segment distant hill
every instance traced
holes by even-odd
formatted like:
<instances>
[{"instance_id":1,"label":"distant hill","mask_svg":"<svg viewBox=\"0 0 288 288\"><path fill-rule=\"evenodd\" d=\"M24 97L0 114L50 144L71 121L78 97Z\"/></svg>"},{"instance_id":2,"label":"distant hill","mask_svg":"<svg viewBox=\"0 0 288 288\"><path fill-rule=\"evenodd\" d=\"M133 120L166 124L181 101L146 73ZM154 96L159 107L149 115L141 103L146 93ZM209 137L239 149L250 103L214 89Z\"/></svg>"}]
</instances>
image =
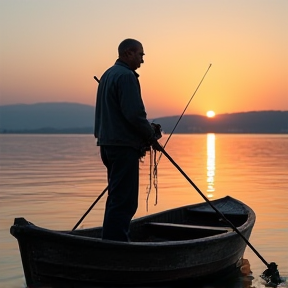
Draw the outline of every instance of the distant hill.
<instances>
[{"instance_id":1,"label":"distant hill","mask_svg":"<svg viewBox=\"0 0 288 288\"><path fill-rule=\"evenodd\" d=\"M0 133L54 133L52 134L63 133L89 134L93 133L94 119L94 107L92 106L75 103L39 103L30 105L24 104L0 106ZM209 118L199 115L184 115L175 129L174 133L265 133L288 133L288 111L252 111L248 112L225 114L218 114L213 118ZM162 128L165 133L171 133L180 116L175 116L165 117L154 119L155 122L161 124Z\"/></svg>"},{"instance_id":2,"label":"distant hill","mask_svg":"<svg viewBox=\"0 0 288 288\"><path fill-rule=\"evenodd\" d=\"M80 130L84 128L88 129L93 126L94 112L94 107L92 106L75 103L37 103L35 104L24 104L0 106L0 132L5 132L16 131L21 132L35 130L39 130L44 133L53 132L57 132L57 130L71 131L71 129Z\"/></svg>"},{"instance_id":3,"label":"distant hill","mask_svg":"<svg viewBox=\"0 0 288 288\"><path fill-rule=\"evenodd\" d=\"M218 114L213 118L209 118L205 116L197 115L189 115L183 116L174 132L177 133L247 133L288 133L288 111L252 111L250 112L246 112L226 114ZM170 133L174 127L180 116L173 116L171 117L167 117L155 119L155 123L160 123L164 131Z\"/></svg>"}]
</instances>

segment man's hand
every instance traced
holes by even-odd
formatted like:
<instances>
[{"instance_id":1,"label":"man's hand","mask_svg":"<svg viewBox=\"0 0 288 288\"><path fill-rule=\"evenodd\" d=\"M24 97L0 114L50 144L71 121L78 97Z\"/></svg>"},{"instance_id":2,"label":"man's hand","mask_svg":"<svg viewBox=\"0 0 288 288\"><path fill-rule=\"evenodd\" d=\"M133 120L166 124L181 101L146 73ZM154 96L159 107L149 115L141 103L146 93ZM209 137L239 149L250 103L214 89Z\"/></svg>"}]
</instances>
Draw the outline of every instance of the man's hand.
<instances>
[{"instance_id":1,"label":"man's hand","mask_svg":"<svg viewBox=\"0 0 288 288\"><path fill-rule=\"evenodd\" d=\"M162 152L164 148L159 144L157 140L156 140L154 141L153 141L152 145L152 149L155 150Z\"/></svg>"},{"instance_id":2,"label":"man's hand","mask_svg":"<svg viewBox=\"0 0 288 288\"><path fill-rule=\"evenodd\" d=\"M151 122L151 127L154 129L155 135L156 140L158 140L162 137L161 130L161 126L160 124L152 123Z\"/></svg>"}]
</instances>

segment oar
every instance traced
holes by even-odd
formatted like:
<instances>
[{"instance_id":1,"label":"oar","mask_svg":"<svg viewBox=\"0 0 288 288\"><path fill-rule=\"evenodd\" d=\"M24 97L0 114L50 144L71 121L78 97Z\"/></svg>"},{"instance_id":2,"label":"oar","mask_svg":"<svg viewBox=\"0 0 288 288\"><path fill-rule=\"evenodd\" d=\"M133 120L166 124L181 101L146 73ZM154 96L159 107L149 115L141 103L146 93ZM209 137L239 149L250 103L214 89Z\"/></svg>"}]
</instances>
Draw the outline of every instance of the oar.
<instances>
[{"instance_id":1,"label":"oar","mask_svg":"<svg viewBox=\"0 0 288 288\"><path fill-rule=\"evenodd\" d=\"M163 153L169 160L186 179L196 190L204 199L219 216L239 235L252 250L262 261L267 267L268 269L263 272L264 276L266 276L267 280L263 276L262 278L266 280L278 285L282 282L283 282L281 278L277 269L277 266L275 262L268 263L251 244L245 237L237 228L234 224L225 217L222 212L219 211L209 200L201 191L195 184L180 167L170 156L158 142L159 141L155 141L153 145L153 148Z\"/></svg>"}]
</instances>

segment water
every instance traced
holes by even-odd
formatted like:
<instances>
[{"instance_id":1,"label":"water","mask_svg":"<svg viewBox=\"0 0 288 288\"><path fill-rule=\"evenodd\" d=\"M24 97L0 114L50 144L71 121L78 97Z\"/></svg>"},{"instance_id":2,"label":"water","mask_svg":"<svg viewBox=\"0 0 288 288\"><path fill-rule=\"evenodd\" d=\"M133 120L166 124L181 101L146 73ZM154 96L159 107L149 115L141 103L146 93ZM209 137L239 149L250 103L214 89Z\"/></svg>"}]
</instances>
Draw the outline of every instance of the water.
<instances>
[{"instance_id":1,"label":"water","mask_svg":"<svg viewBox=\"0 0 288 288\"><path fill-rule=\"evenodd\" d=\"M106 172L99 155L99 150L92 135L0 135L0 288L25 288L25 283L20 256L16 239L10 235L9 229L16 217L24 217L35 224L50 229L71 230L101 192L106 188ZM276 261L281 277L288 277L288 139L288 135L251 135L211 134L181 135L175 134L169 142L165 150L209 199L214 199L229 195L246 203L255 211L257 218L251 237L250 242L268 263ZM135 217L143 216L170 208L193 203L203 202L202 197L163 155L158 166L158 196L153 188L147 201L147 187L149 183L149 157L141 163L139 208ZM264 287L264 283L258 276L267 268L249 247L243 257L249 260L253 272L254 280L241 279L229 287ZM106 194L81 223L80 227L91 227L102 224ZM164 143L168 136L164 135L160 142ZM281 286L288 287L287 279Z\"/></svg>"}]
</instances>

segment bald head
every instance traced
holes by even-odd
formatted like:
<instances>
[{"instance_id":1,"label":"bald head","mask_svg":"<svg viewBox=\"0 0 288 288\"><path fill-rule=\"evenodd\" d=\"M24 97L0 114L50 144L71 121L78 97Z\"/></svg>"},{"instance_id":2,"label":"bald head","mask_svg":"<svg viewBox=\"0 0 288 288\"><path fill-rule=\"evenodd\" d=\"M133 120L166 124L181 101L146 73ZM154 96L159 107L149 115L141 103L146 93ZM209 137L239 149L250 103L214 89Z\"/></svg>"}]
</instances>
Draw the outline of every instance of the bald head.
<instances>
[{"instance_id":1,"label":"bald head","mask_svg":"<svg viewBox=\"0 0 288 288\"><path fill-rule=\"evenodd\" d=\"M118 47L118 51L119 57L125 55L126 51L135 51L140 46L142 46L142 44L138 41L137 40L128 38L128 39L123 40L119 45Z\"/></svg>"},{"instance_id":2,"label":"bald head","mask_svg":"<svg viewBox=\"0 0 288 288\"><path fill-rule=\"evenodd\" d=\"M143 57L144 55L143 47L141 43L142 42L136 41L138 40L128 38L124 40L119 44L118 48L119 60L123 61L124 62L133 70L135 70L141 66L141 63L144 63Z\"/></svg>"}]
</instances>

